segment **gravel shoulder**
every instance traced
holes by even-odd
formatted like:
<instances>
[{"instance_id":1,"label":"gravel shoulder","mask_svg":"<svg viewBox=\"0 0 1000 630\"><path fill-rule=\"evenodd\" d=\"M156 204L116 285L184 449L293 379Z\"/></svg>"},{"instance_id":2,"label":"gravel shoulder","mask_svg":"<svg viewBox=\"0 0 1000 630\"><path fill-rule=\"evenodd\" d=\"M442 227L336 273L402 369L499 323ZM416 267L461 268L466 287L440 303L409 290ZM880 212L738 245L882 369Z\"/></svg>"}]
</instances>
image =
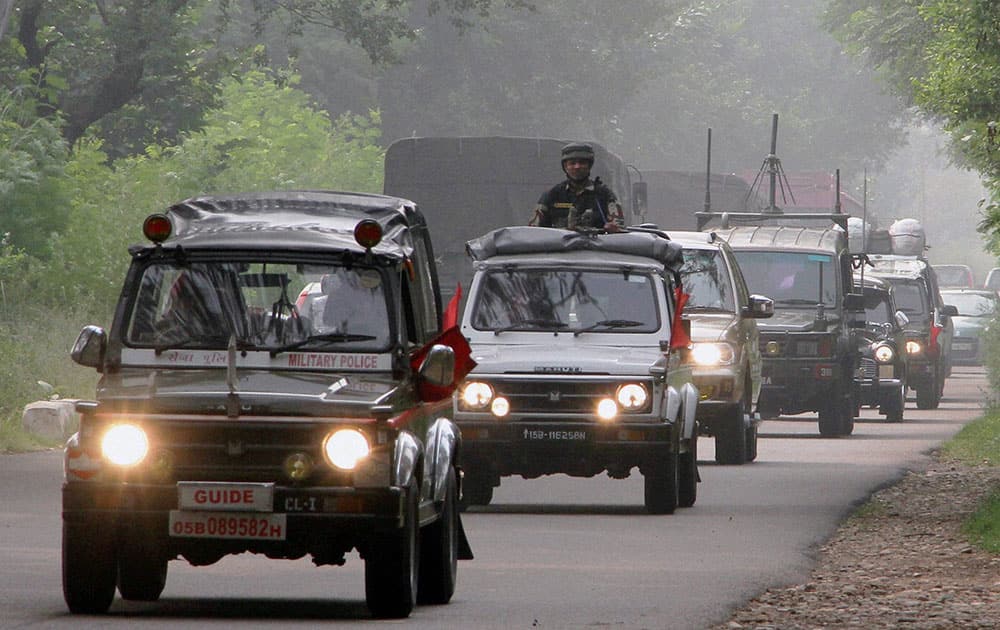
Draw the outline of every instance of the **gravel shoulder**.
<instances>
[{"instance_id":1,"label":"gravel shoulder","mask_svg":"<svg viewBox=\"0 0 1000 630\"><path fill-rule=\"evenodd\" d=\"M898 483L874 493L870 501L844 522L831 539L818 550L817 564L808 583L767 591L733 614L729 622L716 626L716 630L758 629L901 628L920 630L964 628L1000 628L1000 557L972 546L961 531L962 523L976 510L981 500L1000 483L1000 467L969 466L936 458L925 469L908 472Z\"/></svg>"}]
</instances>

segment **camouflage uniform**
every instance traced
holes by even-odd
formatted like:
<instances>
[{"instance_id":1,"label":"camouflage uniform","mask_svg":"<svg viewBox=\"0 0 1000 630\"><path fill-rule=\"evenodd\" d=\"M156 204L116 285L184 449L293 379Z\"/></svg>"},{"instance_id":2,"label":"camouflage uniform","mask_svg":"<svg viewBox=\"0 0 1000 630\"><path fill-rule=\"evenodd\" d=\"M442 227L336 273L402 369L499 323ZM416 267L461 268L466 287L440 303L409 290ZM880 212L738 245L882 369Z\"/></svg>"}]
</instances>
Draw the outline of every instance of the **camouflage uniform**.
<instances>
[{"instance_id":1,"label":"camouflage uniform","mask_svg":"<svg viewBox=\"0 0 1000 630\"><path fill-rule=\"evenodd\" d=\"M550 227L576 230L591 229L602 229L609 220L621 226L625 226L622 209L613 191L598 179L587 179L582 188L567 179L545 192L538 201L529 225L541 227Z\"/></svg>"}]
</instances>

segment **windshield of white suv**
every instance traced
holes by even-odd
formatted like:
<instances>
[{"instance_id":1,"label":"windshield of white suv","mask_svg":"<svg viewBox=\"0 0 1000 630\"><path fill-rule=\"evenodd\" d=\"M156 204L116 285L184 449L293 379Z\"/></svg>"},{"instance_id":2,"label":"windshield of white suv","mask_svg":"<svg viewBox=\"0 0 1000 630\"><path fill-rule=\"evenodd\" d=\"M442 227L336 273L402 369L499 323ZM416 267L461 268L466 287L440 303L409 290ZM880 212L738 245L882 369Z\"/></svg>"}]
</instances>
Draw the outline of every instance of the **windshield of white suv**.
<instances>
[{"instance_id":1,"label":"windshield of white suv","mask_svg":"<svg viewBox=\"0 0 1000 630\"><path fill-rule=\"evenodd\" d=\"M803 252L753 251L743 250L735 253L750 292L770 297L778 306L814 306L821 303L828 307L837 307L837 270L833 257L829 255Z\"/></svg>"},{"instance_id":2,"label":"windshield of white suv","mask_svg":"<svg viewBox=\"0 0 1000 630\"><path fill-rule=\"evenodd\" d=\"M265 350L276 353L294 349L348 351L383 349L389 345L390 333L386 296L382 275L374 268L271 262L201 262L185 264L165 261L152 263L144 271L128 317L126 343L134 347L152 347L159 351L177 348L224 349L233 335L241 349Z\"/></svg>"},{"instance_id":3,"label":"windshield of white suv","mask_svg":"<svg viewBox=\"0 0 1000 630\"><path fill-rule=\"evenodd\" d=\"M681 270L683 289L690 295L685 309L689 311L699 310L704 311L712 311L735 312L735 306L729 274L721 250L684 249L684 264Z\"/></svg>"},{"instance_id":4,"label":"windshield of white suv","mask_svg":"<svg viewBox=\"0 0 1000 630\"><path fill-rule=\"evenodd\" d=\"M472 324L475 329L501 332L510 330L529 331L579 331L586 328L589 332L642 333L655 332L661 325L654 284L654 276L620 271L588 271L569 269L505 269L490 272L483 278L473 303Z\"/></svg>"}]
</instances>

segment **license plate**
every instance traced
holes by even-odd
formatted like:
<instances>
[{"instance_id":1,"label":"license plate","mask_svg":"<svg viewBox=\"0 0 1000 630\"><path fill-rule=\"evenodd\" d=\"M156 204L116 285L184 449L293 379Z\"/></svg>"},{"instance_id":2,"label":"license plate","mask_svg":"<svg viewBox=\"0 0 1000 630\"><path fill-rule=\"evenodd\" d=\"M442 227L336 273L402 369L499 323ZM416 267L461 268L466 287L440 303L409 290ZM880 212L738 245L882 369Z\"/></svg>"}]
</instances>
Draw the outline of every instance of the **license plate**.
<instances>
[{"instance_id":1,"label":"license plate","mask_svg":"<svg viewBox=\"0 0 1000 630\"><path fill-rule=\"evenodd\" d=\"M880 365L878 368L878 375L880 379L890 379L894 378L894 366L890 365Z\"/></svg>"},{"instance_id":2,"label":"license plate","mask_svg":"<svg viewBox=\"0 0 1000 630\"><path fill-rule=\"evenodd\" d=\"M195 512L179 510L171 510L169 516L169 533L170 537L191 538L229 539L285 540L287 531L286 515L282 513L255 513Z\"/></svg>"},{"instance_id":3,"label":"license plate","mask_svg":"<svg viewBox=\"0 0 1000 630\"><path fill-rule=\"evenodd\" d=\"M953 343L952 350L966 351L972 349L972 343Z\"/></svg>"},{"instance_id":4,"label":"license plate","mask_svg":"<svg viewBox=\"0 0 1000 630\"><path fill-rule=\"evenodd\" d=\"M799 341L796 345L796 351L799 356L816 356L818 353L818 342L812 341Z\"/></svg>"},{"instance_id":5,"label":"license plate","mask_svg":"<svg viewBox=\"0 0 1000 630\"><path fill-rule=\"evenodd\" d=\"M178 482L178 505L180 509L202 511L267 512L273 511L274 483L232 483L210 482Z\"/></svg>"},{"instance_id":6,"label":"license plate","mask_svg":"<svg viewBox=\"0 0 1000 630\"><path fill-rule=\"evenodd\" d=\"M559 442L573 442L586 441L588 437L587 431L580 429L533 428L524 428L521 432L522 439L528 441Z\"/></svg>"}]
</instances>

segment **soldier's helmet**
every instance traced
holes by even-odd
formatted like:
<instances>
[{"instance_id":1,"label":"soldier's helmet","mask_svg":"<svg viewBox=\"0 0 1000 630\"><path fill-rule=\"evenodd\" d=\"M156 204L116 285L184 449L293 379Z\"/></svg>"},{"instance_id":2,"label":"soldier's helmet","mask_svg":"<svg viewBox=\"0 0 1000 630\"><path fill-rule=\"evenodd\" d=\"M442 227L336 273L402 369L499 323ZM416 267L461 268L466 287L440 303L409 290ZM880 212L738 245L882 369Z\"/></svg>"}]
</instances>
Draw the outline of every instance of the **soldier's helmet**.
<instances>
[{"instance_id":1,"label":"soldier's helmet","mask_svg":"<svg viewBox=\"0 0 1000 630\"><path fill-rule=\"evenodd\" d=\"M572 159L583 159L588 161L592 166L595 158L594 148L589 144L583 143L571 143L562 147L561 154L561 162L564 166L567 160Z\"/></svg>"}]
</instances>

